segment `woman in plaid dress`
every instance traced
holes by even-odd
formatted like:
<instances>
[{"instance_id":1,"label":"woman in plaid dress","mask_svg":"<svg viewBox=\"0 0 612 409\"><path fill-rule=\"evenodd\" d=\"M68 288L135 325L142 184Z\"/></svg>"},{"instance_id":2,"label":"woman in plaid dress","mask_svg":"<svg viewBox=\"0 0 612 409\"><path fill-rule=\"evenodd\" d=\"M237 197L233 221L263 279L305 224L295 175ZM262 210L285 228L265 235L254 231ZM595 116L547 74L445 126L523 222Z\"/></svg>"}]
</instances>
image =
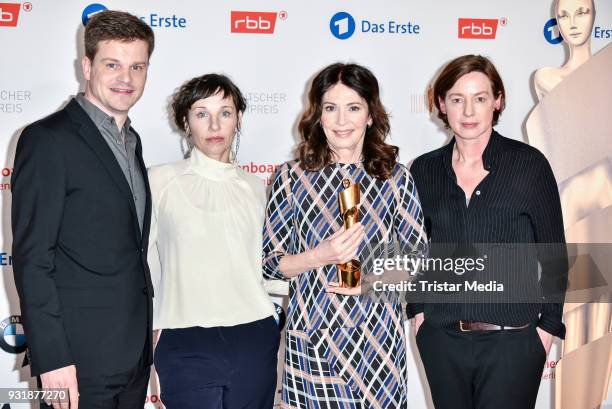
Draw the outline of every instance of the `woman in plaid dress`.
<instances>
[{"instance_id":1,"label":"woman in plaid dress","mask_svg":"<svg viewBox=\"0 0 612 409\"><path fill-rule=\"evenodd\" d=\"M337 265L358 257L362 264L362 283L372 282L372 261L376 258L387 258L397 242L402 254L418 255L425 243L422 213L414 183L406 167L397 162L398 148L384 143L389 131L388 117L380 100L377 80L368 69L354 64L333 64L315 76L309 95L310 106L301 118L299 128L302 139L299 149L299 159L282 165L275 179L268 204L264 236L264 273L268 278L290 280L290 289L282 399L282 408L405 408L407 400L406 359L406 343L401 303L398 296L384 302L360 296L361 287L350 289L338 287ZM361 198L359 207L361 222L345 231L338 203L338 195L346 178L360 186Z\"/></svg>"}]
</instances>

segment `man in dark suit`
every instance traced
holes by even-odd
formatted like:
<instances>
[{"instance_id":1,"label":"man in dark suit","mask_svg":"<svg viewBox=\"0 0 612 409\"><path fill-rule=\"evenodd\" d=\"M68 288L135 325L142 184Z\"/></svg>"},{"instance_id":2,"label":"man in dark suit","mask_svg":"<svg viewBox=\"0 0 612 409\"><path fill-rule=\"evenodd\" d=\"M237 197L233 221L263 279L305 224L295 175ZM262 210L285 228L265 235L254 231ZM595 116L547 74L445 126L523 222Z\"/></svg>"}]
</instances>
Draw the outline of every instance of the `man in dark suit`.
<instances>
[{"instance_id":1,"label":"man in dark suit","mask_svg":"<svg viewBox=\"0 0 612 409\"><path fill-rule=\"evenodd\" d=\"M140 138L130 126L128 111L141 97L146 80L149 60L154 47L154 36L150 27L134 16L124 12L104 11L92 17L85 29L85 57L81 60L87 89L70 101L65 108L25 128L17 146L12 183L12 216L14 273L29 350L32 376L38 376L42 388L67 388L70 393L70 408L143 408L152 359L151 328L153 290L146 258L151 210L150 192L143 158ZM56 409L68 407L68 402L56 400L43 403Z\"/></svg>"}]
</instances>

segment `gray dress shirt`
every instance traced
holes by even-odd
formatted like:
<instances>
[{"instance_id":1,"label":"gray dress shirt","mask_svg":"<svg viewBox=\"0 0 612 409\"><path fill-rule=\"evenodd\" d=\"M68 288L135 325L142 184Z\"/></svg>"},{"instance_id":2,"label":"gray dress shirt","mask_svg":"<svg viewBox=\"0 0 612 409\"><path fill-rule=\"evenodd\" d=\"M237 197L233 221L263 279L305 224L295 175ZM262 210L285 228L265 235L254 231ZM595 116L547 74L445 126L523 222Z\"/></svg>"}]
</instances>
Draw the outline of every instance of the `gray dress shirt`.
<instances>
[{"instance_id":1,"label":"gray dress shirt","mask_svg":"<svg viewBox=\"0 0 612 409\"><path fill-rule=\"evenodd\" d=\"M135 149L136 151L137 136L130 128L131 120L127 119L121 131L119 129L114 118L108 115L92 103L86 99L83 93L76 95L76 100L92 120L104 138L115 157L126 178L131 190L135 205L139 224L142 233L146 199L146 191L143 172L136 158Z\"/></svg>"}]
</instances>

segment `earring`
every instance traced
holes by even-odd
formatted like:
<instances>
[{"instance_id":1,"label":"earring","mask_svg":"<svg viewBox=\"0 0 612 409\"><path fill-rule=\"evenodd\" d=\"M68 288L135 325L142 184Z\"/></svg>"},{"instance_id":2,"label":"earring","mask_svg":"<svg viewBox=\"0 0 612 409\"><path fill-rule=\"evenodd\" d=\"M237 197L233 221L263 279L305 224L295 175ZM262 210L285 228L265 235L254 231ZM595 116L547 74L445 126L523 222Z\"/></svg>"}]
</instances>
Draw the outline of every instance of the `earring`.
<instances>
[{"instance_id":1,"label":"earring","mask_svg":"<svg viewBox=\"0 0 612 409\"><path fill-rule=\"evenodd\" d=\"M240 142L241 131L238 129L236 129L234 140L235 146L235 148L231 150L232 157L231 160L232 162L237 163L238 157L238 153Z\"/></svg>"},{"instance_id":2,"label":"earring","mask_svg":"<svg viewBox=\"0 0 612 409\"><path fill-rule=\"evenodd\" d=\"M183 152L185 160L186 159L190 157L194 147L193 139L191 133L187 133L186 137L185 138L181 138L181 149ZM185 141L186 147L183 146L183 141Z\"/></svg>"}]
</instances>

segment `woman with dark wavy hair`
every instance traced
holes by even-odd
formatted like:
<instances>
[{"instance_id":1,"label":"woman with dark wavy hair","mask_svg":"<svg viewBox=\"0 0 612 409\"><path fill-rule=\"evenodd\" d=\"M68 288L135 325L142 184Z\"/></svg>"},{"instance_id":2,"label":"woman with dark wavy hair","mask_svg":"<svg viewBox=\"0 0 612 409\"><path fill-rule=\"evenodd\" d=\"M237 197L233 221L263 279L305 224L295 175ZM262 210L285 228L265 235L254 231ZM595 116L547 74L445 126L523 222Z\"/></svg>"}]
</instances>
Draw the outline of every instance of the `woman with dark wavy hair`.
<instances>
[{"instance_id":1,"label":"woman with dark wavy hair","mask_svg":"<svg viewBox=\"0 0 612 409\"><path fill-rule=\"evenodd\" d=\"M397 162L398 148L384 143L390 129L387 114L380 100L378 81L368 69L359 65L338 63L326 67L314 78L309 94L309 105L299 124L301 139L298 159L283 164L275 178L268 203L264 231L264 273L268 278L290 280L290 292L282 399L284 407L405 408L407 400L406 383L406 346L401 304L397 299L386 303L369 301L360 296L361 286L348 288L338 285L338 265L358 258L362 265L361 282L371 282L371 263L375 256L384 258L397 241L403 254L420 252L425 242L422 213L413 181L406 167ZM359 186L361 198L358 206L361 222L345 230L337 198L346 180Z\"/></svg>"}]
</instances>

